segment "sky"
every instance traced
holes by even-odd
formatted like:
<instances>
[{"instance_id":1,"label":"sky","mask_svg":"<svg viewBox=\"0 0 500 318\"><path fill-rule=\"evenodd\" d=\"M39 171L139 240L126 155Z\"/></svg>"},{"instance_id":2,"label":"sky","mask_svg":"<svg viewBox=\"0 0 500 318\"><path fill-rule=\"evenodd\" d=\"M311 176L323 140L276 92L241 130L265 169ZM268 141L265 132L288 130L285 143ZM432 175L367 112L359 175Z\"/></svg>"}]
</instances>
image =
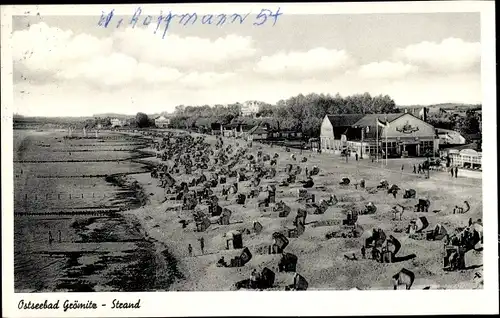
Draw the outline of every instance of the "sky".
<instances>
[{"instance_id":1,"label":"sky","mask_svg":"<svg viewBox=\"0 0 500 318\"><path fill-rule=\"evenodd\" d=\"M164 38L164 22L157 26L158 14L143 11L135 27L130 24L131 17L123 17L123 22L117 27L120 17L114 15L107 28L98 25L100 14L95 16L13 16L14 113L31 116L88 116L99 113L135 114L139 111L149 113L172 112L177 105L211 105L258 100L274 104L279 100L300 94L317 93L348 95L367 92L373 95L388 94L399 105L448 103L481 103L480 61L481 55L479 13L360 14L288 15L284 12L278 17L259 26L253 25L256 17L251 15L244 23L227 23L221 26L202 24L202 14L194 24L183 25L173 19ZM143 26L144 18L149 14L153 16L149 25Z\"/></svg>"}]
</instances>

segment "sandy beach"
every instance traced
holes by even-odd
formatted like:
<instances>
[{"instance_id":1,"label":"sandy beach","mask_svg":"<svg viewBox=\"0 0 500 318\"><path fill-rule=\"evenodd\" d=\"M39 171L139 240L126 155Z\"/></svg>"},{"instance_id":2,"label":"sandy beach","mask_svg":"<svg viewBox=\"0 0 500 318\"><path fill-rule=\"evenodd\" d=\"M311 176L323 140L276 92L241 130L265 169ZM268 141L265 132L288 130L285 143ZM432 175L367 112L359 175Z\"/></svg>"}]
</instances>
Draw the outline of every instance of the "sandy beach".
<instances>
[{"instance_id":1,"label":"sandy beach","mask_svg":"<svg viewBox=\"0 0 500 318\"><path fill-rule=\"evenodd\" d=\"M421 289L425 287L455 289L481 288L481 281L475 277L477 273L482 276L482 252L469 251L466 256L466 270L445 273L442 268L442 242L410 239L408 235L397 231L407 226L411 220L421 216L426 216L432 229L438 222L451 231L455 228L466 226L469 217L475 220L482 218L482 204L481 179L451 178L444 172L431 172L430 179L411 173L411 162L405 172L401 172L399 164L372 163L366 160L356 162L353 158L348 162L338 156L314 153L309 151L292 150L298 158L294 163L304 168L317 165L321 172L314 178L315 186L323 186L322 189L309 189L316 197L316 203L334 193L340 201L321 215L307 215L305 231L300 237L291 239L286 251L298 256L297 271L309 281L309 290L392 289L391 276L404 267L414 272L416 276L414 288ZM245 205L235 205L230 196L227 201L219 201L220 206L232 210L230 225L212 225L204 232L195 232L193 223L184 229L178 221L191 218L189 211L181 211L177 202L165 201L164 189L157 186L159 180L151 178L149 172L129 176L140 183L149 197L149 202L141 208L124 212L128 216L137 219L149 240L156 243L158 254L168 249L169 271L175 272L156 274L172 283L168 289L174 291L215 291L233 290L236 282L248 278L252 269L271 268L277 275L274 289L283 291L285 286L293 282L293 273L279 273L277 267L280 255L260 255L257 251L259 247L271 244L273 232L292 226L292 222L299 204L296 200L300 184L277 189L276 201L282 200L293 209L288 218L278 218L260 211L256 205L256 199L248 199ZM432 202L432 209L438 212L406 212L401 221L394 219L390 209L396 202L406 206L415 204L416 199L402 199L400 195L396 199L384 192L372 194L363 189L357 189L352 185L346 187L339 185L342 177L349 177L354 184L362 178L366 180L366 188L376 186L382 178L397 184L403 189L410 188L417 190L417 198L426 197ZM380 263L361 258L360 248L373 227L378 227L398 238L402 244L400 256L415 254L415 258L394 263ZM365 230L361 238L338 238L326 239L325 235L332 227L313 227L312 222L344 218L343 208L351 206L363 207L369 200L379 208L376 214L359 216L358 224ZM243 236L243 244L250 249L254 257L244 267L228 268L215 266L222 255L226 260L240 254L242 250L227 250L223 234L231 230L243 231L248 228L250 233ZM261 146L264 153L279 153L276 181L283 178L286 164L291 163L290 154L285 149L254 143L251 152L255 155ZM454 207L460 204L467 199L472 209L466 214L456 215L451 213ZM264 228L259 235L251 231L254 221L260 222ZM247 144L240 140L224 138L225 144ZM202 256L198 240L202 236L205 241L205 251ZM239 183L240 192L244 192L249 188L248 181ZM159 158L147 158L138 161L160 163ZM178 181L186 181L189 176L171 175ZM355 253L357 260L348 260L343 256ZM215 143L215 136L206 136L206 142ZM193 246L193 256L188 255L188 243ZM222 188L219 184L213 191L219 195ZM267 179L261 181L264 186L274 181ZM300 163L301 157L306 157L308 162ZM235 178L228 178L229 185Z\"/></svg>"}]
</instances>

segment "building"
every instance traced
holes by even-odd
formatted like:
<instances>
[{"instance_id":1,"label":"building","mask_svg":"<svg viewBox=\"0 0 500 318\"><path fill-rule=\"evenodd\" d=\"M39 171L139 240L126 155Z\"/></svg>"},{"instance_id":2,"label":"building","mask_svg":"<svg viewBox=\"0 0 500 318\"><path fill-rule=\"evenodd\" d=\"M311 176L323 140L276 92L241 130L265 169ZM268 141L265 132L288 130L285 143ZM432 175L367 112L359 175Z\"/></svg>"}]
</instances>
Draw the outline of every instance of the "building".
<instances>
[{"instance_id":1,"label":"building","mask_svg":"<svg viewBox=\"0 0 500 318\"><path fill-rule=\"evenodd\" d=\"M245 137L246 135L248 141L259 140L266 140L268 137L268 131L265 127L257 125L258 126L255 126L247 132L245 133Z\"/></svg>"},{"instance_id":2,"label":"building","mask_svg":"<svg viewBox=\"0 0 500 318\"><path fill-rule=\"evenodd\" d=\"M162 115L162 116L155 118L155 123L156 127L163 128L167 128L170 124L170 118L168 118Z\"/></svg>"},{"instance_id":3,"label":"building","mask_svg":"<svg viewBox=\"0 0 500 318\"><path fill-rule=\"evenodd\" d=\"M110 120L112 128L113 127L122 127L124 125L124 121L121 120L117 118L114 118Z\"/></svg>"},{"instance_id":4,"label":"building","mask_svg":"<svg viewBox=\"0 0 500 318\"><path fill-rule=\"evenodd\" d=\"M394 113L392 114L358 114L336 115L326 115L322 122L319 145L322 152L339 154L347 149L352 155L357 154L361 156L377 156L377 137L378 139L378 155L384 155L386 150L389 157L416 157L428 154L436 154L439 149L439 139L433 126L409 113ZM382 126L387 122L387 127Z\"/></svg>"},{"instance_id":5,"label":"building","mask_svg":"<svg viewBox=\"0 0 500 318\"><path fill-rule=\"evenodd\" d=\"M436 128L437 133L440 141L440 145L461 145L466 144L466 138L463 136L458 132L451 130L439 128Z\"/></svg>"},{"instance_id":6,"label":"building","mask_svg":"<svg viewBox=\"0 0 500 318\"><path fill-rule=\"evenodd\" d=\"M239 137L243 135L245 133L252 129L253 126L247 125L249 124L237 123L229 123L231 124L223 125L221 126L222 130L222 135L226 137Z\"/></svg>"},{"instance_id":7,"label":"building","mask_svg":"<svg viewBox=\"0 0 500 318\"><path fill-rule=\"evenodd\" d=\"M302 138L302 132L298 131L288 130L273 130L268 132L268 136L275 139L285 139L289 140L300 139Z\"/></svg>"},{"instance_id":8,"label":"building","mask_svg":"<svg viewBox=\"0 0 500 318\"><path fill-rule=\"evenodd\" d=\"M476 170L482 170L482 153L478 149L478 143L471 143L469 144L443 149L440 152L440 156L447 159L447 166L456 166L460 168Z\"/></svg>"},{"instance_id":9,"label":"building","mask_svg":"<svg viewBox=\"0 0 500 318\"><path fill-rule=\"evenodd\" d=\"M259 112L260 104L258 101L247 101L246 103L245 101L241 107L241 112L242 116L252 116Z\"/></svg>"},{"instance_id":10,"label":"building","mask_svg":"<svg viewBox=\"0 0 500 318\"><path fill-rule=\"evenodd\" d=\"M406 107L402 107L402 108L404 111L404 113L408 113L413 115L418 118L424 121L427 121L428 116L429 112L429 108L428 107L418 106L408 106Z\"/></svg>"}]
</instances>

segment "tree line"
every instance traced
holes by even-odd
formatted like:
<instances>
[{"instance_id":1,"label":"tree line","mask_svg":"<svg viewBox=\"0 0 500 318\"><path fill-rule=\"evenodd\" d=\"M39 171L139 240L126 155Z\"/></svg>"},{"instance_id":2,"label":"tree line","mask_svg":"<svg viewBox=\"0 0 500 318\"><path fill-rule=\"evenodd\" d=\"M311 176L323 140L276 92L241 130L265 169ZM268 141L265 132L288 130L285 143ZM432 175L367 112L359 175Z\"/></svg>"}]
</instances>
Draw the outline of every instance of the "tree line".
<instances>
[{"instance_id":1,"label":"tree line","mask_svg":"<svg viewBox=\"0 0 500 318\"><path fill-rule=\"evenodd\" d=\"M463 135L482 134L482 114L474 109L470 109L464 112L466 113L460 112L440 112L429 114L427 118L427 122L438 128L448 129L456 131Z\"/></svg>"},{"instance_id":2,"label":"tree line","mask_svg":"<svg viewBox=\"0 0 500 318\"><path fill-rule=\"evenodd\" d=\"M344 97L340 95L320 94L311 93L307 95L300 94L278 102L274 105L258 101L259 110L254 118L248 118L241 115L241 103L236 103L227 105L203 106L177 106L170 123L174 128L183 129L194 129L201 130L209 128L211 124L216 123L224 125L237 122L252 125L264 120L268 123L272 129L283 130L291 130L302 132L304 136L313 137L319 136L321 123L326 114L354 114L391 113L400 112L393 99L386 95L372 96L368 93L351 95Z\"/></svg>"}]
</instances>

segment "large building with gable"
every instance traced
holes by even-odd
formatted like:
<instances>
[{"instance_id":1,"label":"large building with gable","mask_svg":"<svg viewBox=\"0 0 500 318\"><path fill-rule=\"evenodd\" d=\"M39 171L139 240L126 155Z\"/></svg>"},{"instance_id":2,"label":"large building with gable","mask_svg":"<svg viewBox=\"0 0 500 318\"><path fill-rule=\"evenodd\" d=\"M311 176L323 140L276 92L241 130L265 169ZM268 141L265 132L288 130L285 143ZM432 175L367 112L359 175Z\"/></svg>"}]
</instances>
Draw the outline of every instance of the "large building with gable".
<instances>
[{"instance_id":1,"label":"large building with gable","mask_svg":"<svg viewBox=\"0 0 500 318\"><path fill-rule=\"evenodd\" d=\"M409 113L392 113L390 114L360 114L326 115L322 121L320 136L320 147L322 152L340 154L343 150L347 150L352 154L356 153L363 157L376 156L377 150L377 137L378 139L378 151L380 155L385 155L386 148L388 157L414 157L437 154L439 147L439 138L435 128L421 119Z\"/></svg>"}]
</instances>

